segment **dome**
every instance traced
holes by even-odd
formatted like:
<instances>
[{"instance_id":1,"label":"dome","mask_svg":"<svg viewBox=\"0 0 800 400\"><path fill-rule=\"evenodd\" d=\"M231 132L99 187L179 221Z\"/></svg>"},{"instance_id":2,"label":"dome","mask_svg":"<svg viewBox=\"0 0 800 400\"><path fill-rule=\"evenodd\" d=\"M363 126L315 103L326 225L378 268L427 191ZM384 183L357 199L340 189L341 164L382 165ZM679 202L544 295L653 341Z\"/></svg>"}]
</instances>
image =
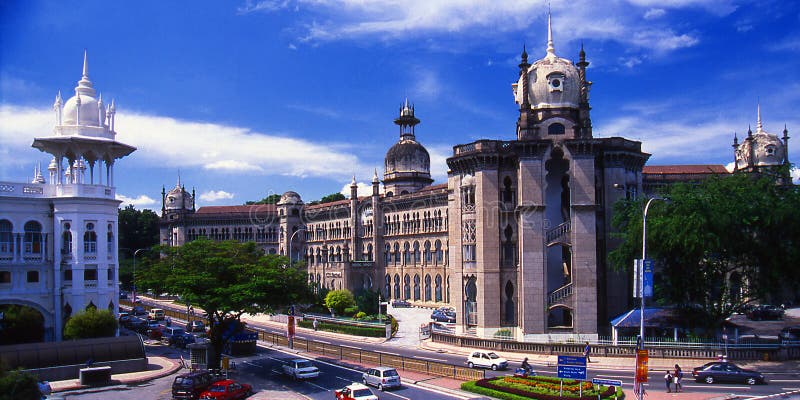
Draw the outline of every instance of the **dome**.
<instances>
[{"instance_id":1,"label":"dome","mask_svg":"<svg viewBox=\"0 0 800 400\"><path fill-rule=\"evenodd\" d=\"M281 197L277 204L277 205L296 204L301 204L303 203L300 195L293 191L286 191Z\"/></svg>"},{"instance_id":2,"label":"dome","mask_svg":"<svg viewBox=\"0 0 800 400\"><path fill-rule=\"evenodd\" d=\"M756 167L777 166L783 165L786 161L786 150L785 143L776 135L766 132L763 128L761 117L760 104L757 110L757 126L755 134L748 130L748 136L736 149L736 165L737 169L744 169L752 166Z\"/></svg>"},{"instance_id":3,"label":"dome","mask_svg":"<svg viewBox=\"0 0 800 400\"><path fill-rule=\"evenodd\" d=\"M386 174L408 172L414 172L429 173L430 169L430 157L428 151L420 144L414 140L404 139L392 146L387 152L385 159L385 166Z\"/></svg>"},{"instance_id":4,"label":"dome","mask_svg":"<svg viewBox=\"0 0 800 400\"><path fill-rule=\"evenodd\" d=\"M76 93L76 95L67 100L65 103L63 111L63 125L76 125L101 126L99 115L99 107L98 100L92 96L83 94ZM80 108L80 121L77 120L78 114L77 109ZM78 102L80 98L80 105Z\"/></svg>"},{"instance_id":5,"label":"dome","mask_svg":"<svg viewBox=\"0 0 800 400\"><path fill-rule=\"evenodd\" d=\"M193 196L189 193L179 185L176 185L176 187L169 191L166 195L165 204L165 208L168 210L192 209L193 205Z\"/></svg>"}]
</instances>

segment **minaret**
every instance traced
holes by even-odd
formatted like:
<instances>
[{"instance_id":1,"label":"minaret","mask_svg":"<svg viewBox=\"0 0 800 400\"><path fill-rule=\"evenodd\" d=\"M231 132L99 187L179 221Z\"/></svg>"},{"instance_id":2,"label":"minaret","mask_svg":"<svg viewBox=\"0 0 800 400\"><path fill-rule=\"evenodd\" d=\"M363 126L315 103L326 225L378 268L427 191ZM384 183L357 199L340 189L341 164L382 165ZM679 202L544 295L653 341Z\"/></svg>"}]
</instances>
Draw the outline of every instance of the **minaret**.
<instances>
[{"instance_id":1,"label":"minaret","mask_svg":"<svg viewBox=\"0 0 800 400\"><path fill-rule=\"evenodd\" d=\"M789 165L789 150L788 143L789 139L787 126L785 125L783 132L784 152L784 163L785 165Z\"/></svg>"},{"instance_id":2,"label":"minaret","mask_svg":"<svg viewBox=\"0 0 800 400\"><path fill-rule=\"evenodd\" d=\"M551 14L549 8L548 10L548 33L547 50L547 54L546 58L554 58L556 57L553 39L552 31L551 18Z\"/></svg>"},{"instance_id":3,"label":"minaret","mask_svg":"<svg viewBox=\"0 0 800 400\"><path fill-rule=\"evenodd\" d=\"M738 151L739 147L738 138L736 132L734 132L734 138L732 148L733 146L734 155L734 159L733 172L737 172L738 170Z\"/></svg>"},{"instance_id":4,"label":"minaret","mask_svg":"<svg viewBox=\"0 0 800 400\"><path fill-rule=\"evenodd\" d=\"M62 115L63 103L60 90L59 90L55 99L55 101L53 107L56 114L56 122L58 126L62 125Z\"/></svg>"},{"instance_id":5,"label":"minaret","mask_svg":"<svg viewBox=\"0 0 800 400\"><path fill-rule=\"evenodd\" d=\"M34 171L34 177L31 183L39 184L43 184L46 183L42 175L41 170L41 165L40 163L35 166Z\"/></svg>"},{"instance_id":6,"label":"minaret","mask_svg":"<svg viewBox=\"0 0 800 400\"><path fill-rule=\"evenodd\" d=\"M115 99L112 98L112 100L109 111L109 129L111 132L115 132L115 115L116 111L115 104Z\"/></svg>"},{"instance_id":7,"label":"minaret","mask_svg":"<svg viewBox=\"0 0 800 400\"><path fill-rule=\"evenodd\" d=\"M358 211L358 185L354 174L350 186L350 222L351 230L350 234L349 247L352 254L351 260L357 261L363 259L363 253L360 252L361 249L359 243L361 235L359 233L359 226L363 226L363 221L360 221L360 217Z\"/></svg>"},{"instance_id":8,"label":"minaret","mask_svg":"<svg viewBox=\"0 0 800 400\"><path fill-rule=\"evenodd\" d=\"M520 114L518 120L517 127L518 139L523 140L532 137L531 127L533 123L533 116L529 99L529 83L528 70L530 66L528 62L528 55L526 51L525 45L523 45L523 50L521 54L521 62L519 65L522 81L520 109L519 110Z\"/></svg>"},{"instance_id":9,"label":"minaret","mask_svg":"<svg viewBox=\"0 0 800 400\"><path fill-rule=\"evenodd\" d=\"M586 60L586 54L582 42L579 57L579 62L576 64L579 68L580 90L579 119L580 125L580 132L578 132L578 136L584 138L592 138L592 125L590 117L590 112L591 108L589 104L589 94L592 83L586 79L586 67L590 64Z\"/></svg>"},{"instance_id":10,"label":"minaret","mask_svg":"<svg viewBox=\"0 0 800 400\"><path fill-rule=\"evenodd\" d=\"M162 193L161 191L162 197L162 217L163 217L166 211L165 207L166 193L165 188L162 184Z\"/></svg>"},{"instance_id":11,"label":"minaret","mask_svg":"<svg viewBox=\"0 0 800 400\"><path fill-rule=\"evenodd\" d=\"M757 105L757 128L756 133L763 133L763 128L761 115L760 104L759 102Z\"/></svg>"}]
</instances>

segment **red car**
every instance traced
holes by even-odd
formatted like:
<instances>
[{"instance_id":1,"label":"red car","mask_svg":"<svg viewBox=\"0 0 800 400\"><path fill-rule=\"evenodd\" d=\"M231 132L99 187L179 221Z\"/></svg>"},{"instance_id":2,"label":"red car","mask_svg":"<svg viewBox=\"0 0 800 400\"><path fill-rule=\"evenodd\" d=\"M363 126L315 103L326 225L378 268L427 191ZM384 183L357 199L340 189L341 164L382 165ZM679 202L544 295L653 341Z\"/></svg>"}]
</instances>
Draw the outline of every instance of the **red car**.
<instances>
[{"instance_id":1,"label":"red car","mask_svg":"<svg viewBox=\"0 0 800 400\"><path fill-rule=\"evenodd\" d=\"M200 395L199 399L204 400L232 400L243 399L249 396L253 393L251 384L239 383L233 380L227 379L215 383L207 390Z\"/></svg>"}]
</instances>

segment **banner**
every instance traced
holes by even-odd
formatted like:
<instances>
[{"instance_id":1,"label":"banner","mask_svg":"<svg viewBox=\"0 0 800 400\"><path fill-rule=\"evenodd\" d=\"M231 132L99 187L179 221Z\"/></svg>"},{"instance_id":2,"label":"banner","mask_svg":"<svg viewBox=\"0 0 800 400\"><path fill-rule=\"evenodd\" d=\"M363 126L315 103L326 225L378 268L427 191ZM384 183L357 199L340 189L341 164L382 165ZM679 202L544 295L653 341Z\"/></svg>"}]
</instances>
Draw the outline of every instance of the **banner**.
<instances>
[{"instance_id":1,"label":"banner","mask_svg":"<svg viewBox=\"0 0 800 400\"><path fill-rule=\"evenodd\" d=\"M288 317L287 327L288 337L292 339L295 335L295 325L294 321L295 317L291 315L289 316Z\"/></svg>"},{"instance_id":2,"label":"banner","mask_svg":"<svg viewBox=\"0 0 800 400\"><path fill-rule=\"evenodd\" d=\"M648 352L645 348L644 350L637 350L636 363L636 381L644 383L648 381Z\"/></svg>"}]
</instances>

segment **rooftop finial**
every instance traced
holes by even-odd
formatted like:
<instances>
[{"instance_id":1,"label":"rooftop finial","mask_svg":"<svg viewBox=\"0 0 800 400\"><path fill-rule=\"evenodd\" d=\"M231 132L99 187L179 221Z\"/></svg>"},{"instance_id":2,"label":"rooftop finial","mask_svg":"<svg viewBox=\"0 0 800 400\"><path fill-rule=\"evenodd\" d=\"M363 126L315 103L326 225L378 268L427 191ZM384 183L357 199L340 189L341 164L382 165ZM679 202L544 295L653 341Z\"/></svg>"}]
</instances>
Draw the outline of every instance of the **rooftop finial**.
<instances>
[{"instance_id":1,"label":"rooftop finial","mask_svg":"<svg viewBox=\"0 0 800 400\"><path fill-rule=\"evenodd\" d=\"M372 182L375 183L379 183L379 179L377 171L377 169L374 169L374 174Z\"/></svg>"},{"instance_id":2,"label":"rooftop finial","mask_svg":"<svg viewBox=\"0 0 800 400\"><path fill-rule=\"evenodd\" d=\"M547 51L548 55L551 55L555 56L555 51L553 42L552 31L551 17L550 6L548 2L548 34Z\"/></svg>"},{"instance_id":3,"label":"rooftop finial","mask_svg":"<svg viewBox=\"0 0 800 400\"><path fill-rule=\"evenodd\" d=\"M763 132L763 128L761 114L760 105L760 101L757 106L757 128L756 132L759 133Z\"/></svg>"},{"instance_id":4,"label":"rooftop finial","mask_svg":"<svg viewBox=\"0 0 800 400\"><path fill-rule=\"evenodd\" d=\"M88 69L88 60L87 51L88 50L84 49L84 57L82 74L83 78L87 79L88 81L88 74L89 76Z\"/></svg>"},{"instance_id":5,"label":"rooftop finial","mask_svg":"<svg viewBox=\"0 0 800 400\"><path fill-rule=\"evenodd\" d=\"M357 186L356 178L355 175L353 175L351 183L351 186Z\"/></svg>"}]
</instances>

